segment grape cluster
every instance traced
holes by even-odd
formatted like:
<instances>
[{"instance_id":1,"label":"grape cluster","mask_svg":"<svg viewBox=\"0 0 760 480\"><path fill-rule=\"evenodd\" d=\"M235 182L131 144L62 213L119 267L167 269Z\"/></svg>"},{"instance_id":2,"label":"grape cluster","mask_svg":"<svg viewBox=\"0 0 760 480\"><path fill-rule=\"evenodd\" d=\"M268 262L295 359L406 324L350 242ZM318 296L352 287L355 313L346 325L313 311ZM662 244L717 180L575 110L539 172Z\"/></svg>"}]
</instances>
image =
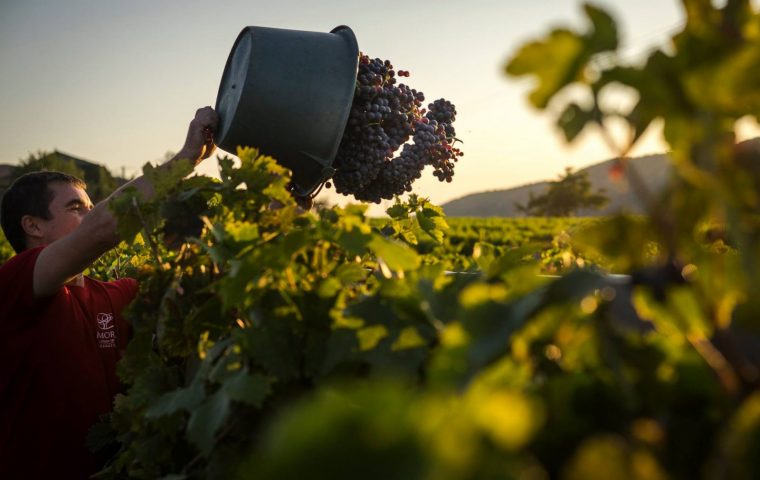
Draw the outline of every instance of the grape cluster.
<instances>
[{"instance_id":1,"label":"grape cluster","mask_svg":"<svg viewBox=\"0 0 760 480\"><path fill-rule=\"evenodd\" d=\"M333 165L336 170L333 180L337 192L346 195L352 195L359 200L379 203L383 199L391 199L395 196L411 190L411 184L420 177L423 169L428 165L433 166L433 174L441 181L452 182L454 163L464 154L453 145L456 140L453 124L456 114L455 105L444 99L437 100L423 108L424 94L402 83L398 83L396 77L409 77L409 71L399 70L397 74L388 60L372 59L361 53L360 58L356 89L348 121ZM400 148L400 153L394 157Z\"/></svg>"}]
</instances>

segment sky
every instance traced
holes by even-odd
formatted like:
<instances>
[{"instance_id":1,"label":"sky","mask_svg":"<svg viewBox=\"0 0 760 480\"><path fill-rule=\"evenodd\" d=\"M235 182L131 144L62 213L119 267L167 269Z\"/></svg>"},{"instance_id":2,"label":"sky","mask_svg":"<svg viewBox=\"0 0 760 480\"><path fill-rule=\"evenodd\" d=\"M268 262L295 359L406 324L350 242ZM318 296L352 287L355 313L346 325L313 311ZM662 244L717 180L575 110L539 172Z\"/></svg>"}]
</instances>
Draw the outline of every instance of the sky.
<instances>
[{"instance_id":1,"label":"sky","mask_svg":"<svg viewBox=\"0 0 760 480\"><path fill-rule=\"evenodd\" d=\"M117 174L134 175L145 162L162 162L167 151L179 151L196 108L214 104L225 62L238 32L248 25L326 32L338 25L350 25L363 53L390 60L396 68L411 71L407 84L424 92L428 100L444 97L457 105L456 128L465 155L456 166L453 183L439 183L428 168L414 185L415 192L439 204L478 191L502 189L556 177L567 166L580 168L614 156L597 135L586 134L570 147L564 143L550 116L531 108L526 99L531 82L506 77L502 67L524 42L540 37L555 27L584 25L580 0L438 0L434 2L409 0L324 0L320 2L301 0L160 1L48 0L0 0L0 163L16 164L33 152L57 150L104 165ZM607 9L619 23L624 55L634 60L665 41L684 22L680 2L673 0L598 0L593 3ZM654 131L633 154L659 153L667 149ZM318 198L330 202L350 200L325 190ZM209 158L197 170L206 174L215 172L215 161Z\"/></svg>"}]
</instances>

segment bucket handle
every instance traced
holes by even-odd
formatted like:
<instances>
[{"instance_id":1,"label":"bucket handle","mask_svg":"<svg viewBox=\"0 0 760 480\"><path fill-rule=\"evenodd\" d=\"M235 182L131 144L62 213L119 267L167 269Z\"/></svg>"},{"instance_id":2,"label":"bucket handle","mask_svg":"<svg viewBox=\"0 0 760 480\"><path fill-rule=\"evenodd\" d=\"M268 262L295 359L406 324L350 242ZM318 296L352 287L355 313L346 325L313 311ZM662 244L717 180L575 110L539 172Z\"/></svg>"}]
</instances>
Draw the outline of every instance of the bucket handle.
<instances>
[{"instance_id":1,"label":"bucket handle","mask_svg":"<svg viewBox=\"0 0 760 480\"><path fill-rule=\"evenodd\" d=\"M312 190L303 194L295 192L304 197L314 198L321 190L325 182L334 176L336 170L330 166L330 163L315 155L304 151L298 151L303 155L313 160L323 167L321 173L320 179Z\"/></svg>"}]
</instances>

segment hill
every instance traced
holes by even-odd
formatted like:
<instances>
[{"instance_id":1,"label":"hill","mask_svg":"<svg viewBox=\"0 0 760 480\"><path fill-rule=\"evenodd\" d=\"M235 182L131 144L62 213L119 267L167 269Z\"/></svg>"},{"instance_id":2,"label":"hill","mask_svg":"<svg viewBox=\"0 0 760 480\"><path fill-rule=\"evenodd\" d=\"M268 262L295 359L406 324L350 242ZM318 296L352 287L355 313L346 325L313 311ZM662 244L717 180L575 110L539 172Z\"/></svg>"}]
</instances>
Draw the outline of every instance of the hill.
<instances>
[{"instance_id":1,"label":"hill","mask_svg":"<svg viewBox=\"0 0 760 480\"><path fill-rule=\"evenodd\" d=\"M447 216L488 217L510 217L525 216L514 207L516 203L526 204L532 191L534 195L541 195L550 183L546 181L506 189L476 193L453 200L442 205ZM602 188L611 201L604 209L595 211L579 211L579 216L606 214L624 209L630 212L639 213L643 211L642 206L631 189L626 179L616 182L610 178L609 172L615 160L610 159L579 170L587 172L594 191ZM670 174L671 167L666 154L657 154L630 159L630 164L645 182L651 191L660 191Z\"/></svg>"}]
</instances>

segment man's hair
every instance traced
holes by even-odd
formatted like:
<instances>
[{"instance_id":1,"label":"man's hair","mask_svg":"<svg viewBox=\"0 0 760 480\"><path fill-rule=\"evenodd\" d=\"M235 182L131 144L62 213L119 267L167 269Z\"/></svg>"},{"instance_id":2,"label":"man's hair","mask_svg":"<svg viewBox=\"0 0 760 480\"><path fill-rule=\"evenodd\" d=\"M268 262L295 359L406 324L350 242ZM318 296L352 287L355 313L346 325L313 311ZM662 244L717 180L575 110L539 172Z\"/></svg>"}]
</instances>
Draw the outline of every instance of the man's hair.
<instances>
[{"instance_id":1,"label":"man's hair","mask_svg":"<svg viewBox=\"0 0 760 480\"><path fill-rule=\"evenodd\" d=\"M38 171L24 174L15 180L3 195L0 207L0 224L7 239L15 251L19 253L26 249L26 236L20 221L27 214L48 220L52 218L48 207L54 197L54 192L47 186L51 183L56 182L68 183L84 189L86 185L81 179L65 173L52 171Z\"/></svg>"}]
</instances>

